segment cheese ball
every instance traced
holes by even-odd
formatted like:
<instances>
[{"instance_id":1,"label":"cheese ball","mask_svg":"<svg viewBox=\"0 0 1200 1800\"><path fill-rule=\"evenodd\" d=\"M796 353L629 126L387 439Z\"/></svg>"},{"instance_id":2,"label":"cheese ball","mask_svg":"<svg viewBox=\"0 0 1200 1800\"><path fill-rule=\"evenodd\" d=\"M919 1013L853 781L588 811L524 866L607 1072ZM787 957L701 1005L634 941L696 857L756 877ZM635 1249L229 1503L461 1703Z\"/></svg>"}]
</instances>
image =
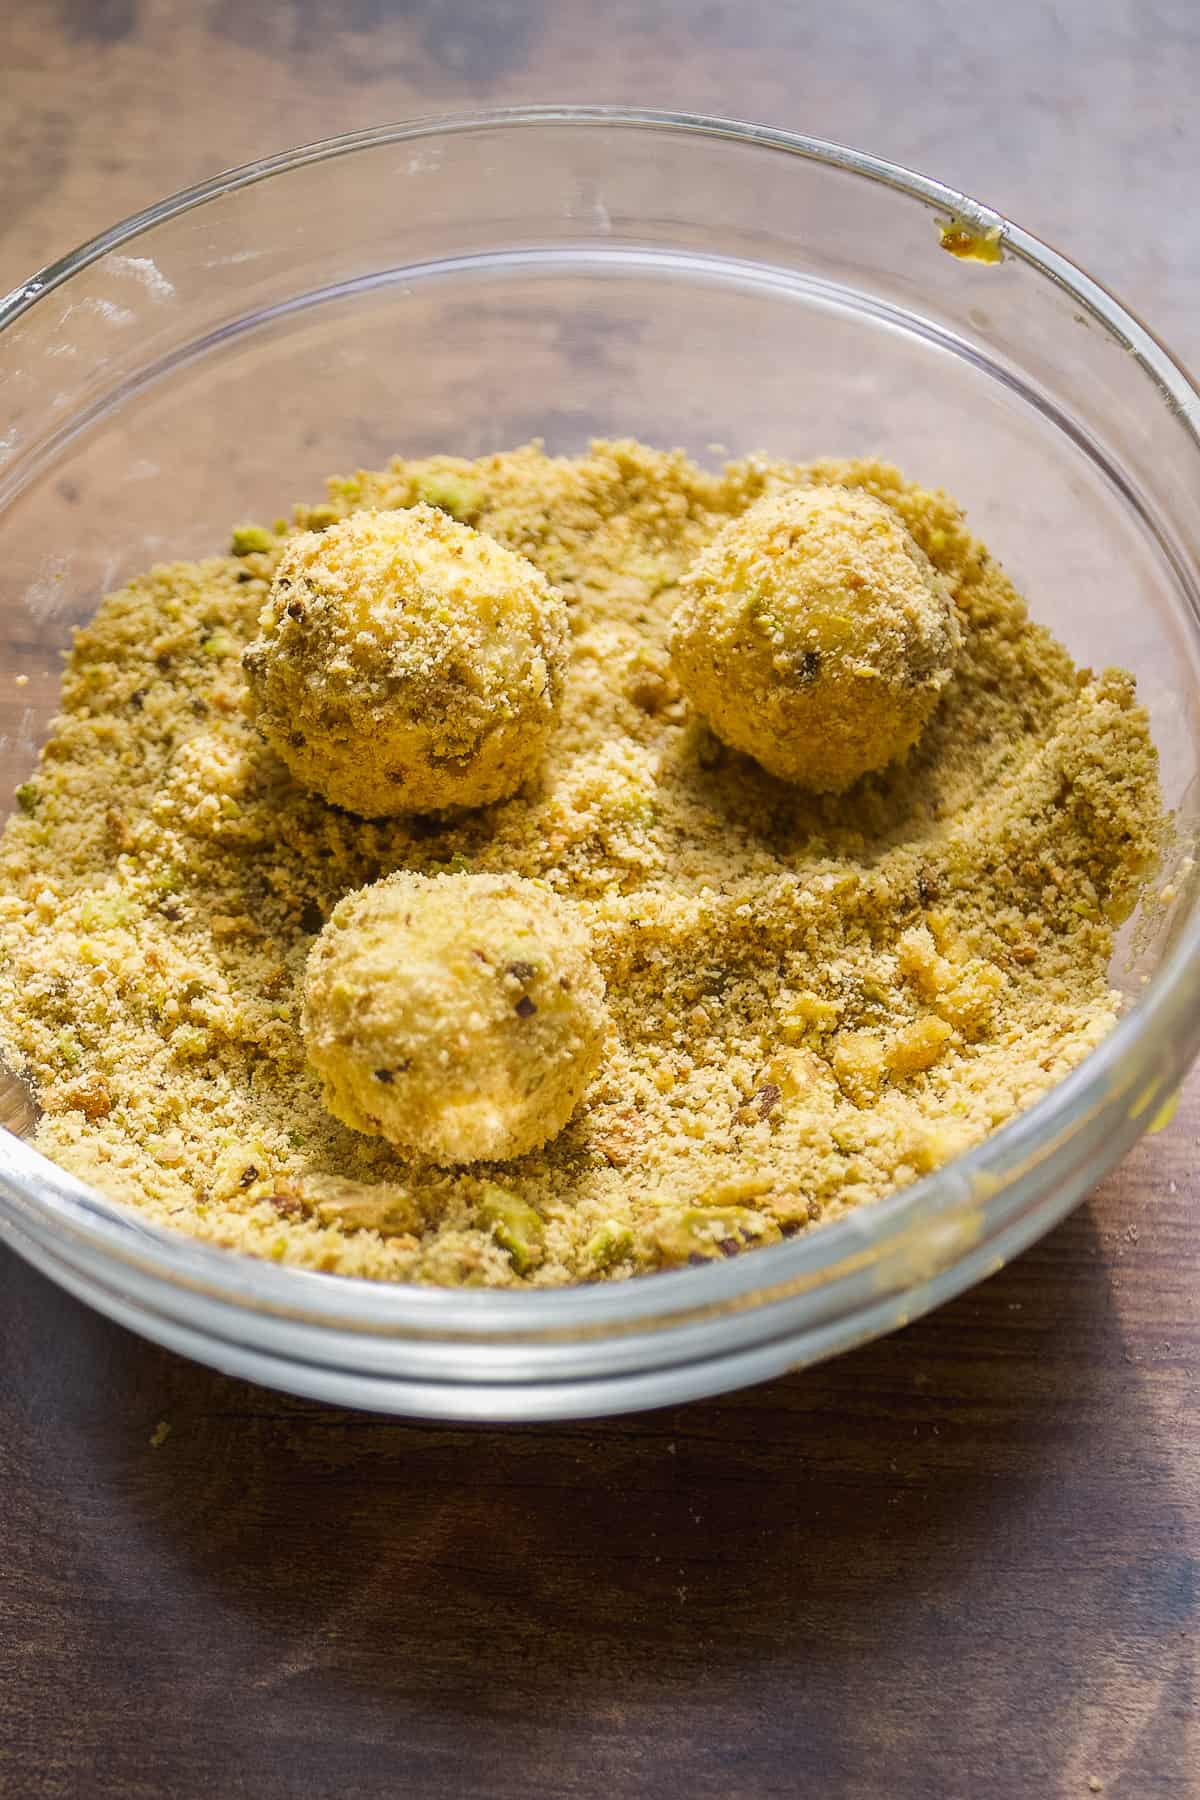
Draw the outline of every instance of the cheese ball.
<instances>
[{"instance_id":1,"label":"cheese ball","mask_svg":"<svg viewBox=\"0 0 1200 1800\"><path fill-rule=\"evenodd\" d=\"M324 531L299 534L285 547L259 620L258 636L243 657L258 729L299 781L338 806L367 817L448 811L485 805L513 794L538 766L556 718L565 680L569 629L565 600L527 560L433 507L421 503L409 509L357 512Z\"/></svg>"},{"instance_id":2,"label":"cheese ball","mask_svg":"<svg viewBox=\"0 0 1200 1800\"><path fill-rule=\"evenodd\" d=\"M688 569L671 626L671 657L681 687L723 741L753 757L772 774L816 792L838 792L906 754L916 741L950 677L961 645L961 630L952 594L895 512L864 490L815 485L768 495L723 529Z\"/></svg>"},{"instance_id":3,"label":"cheese ball","mask_svg":"<svg viewBox=\"0 0 1200 1800\"><path fill-rule=\"evenodd\" d=\"M309 1061L324 1081L324 1104L335 1117L359 1132L383 1136L416 1158L449 1165L513 1158L541 1146L560 1131L574 1112L599 1059L606 1027L603 980L578 917L539 883L508 875L421 875L403 872L359 890L340 901L310 952L305 979L303 1028Z\"/></svg>"}]
</instances>

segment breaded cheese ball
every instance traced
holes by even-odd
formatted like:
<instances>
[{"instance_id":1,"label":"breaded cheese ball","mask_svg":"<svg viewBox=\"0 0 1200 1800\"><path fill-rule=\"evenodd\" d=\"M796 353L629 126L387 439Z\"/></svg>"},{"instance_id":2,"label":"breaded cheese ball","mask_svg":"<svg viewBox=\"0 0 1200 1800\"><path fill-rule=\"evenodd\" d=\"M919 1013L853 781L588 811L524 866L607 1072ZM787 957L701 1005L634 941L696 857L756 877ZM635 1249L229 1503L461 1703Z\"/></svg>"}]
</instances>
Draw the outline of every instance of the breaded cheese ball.
<instances>
[{"instance_id":1,"label":"breaded cheese ball","mask_svg":"<svg viewBox=\"0 0 1200 1800\"><path fill-rule=\"evenodd\" d=\"M408 509L357 512L320 533L303 533L288 543L279 562L254 640L243 657L258 728L298 780L330 801L368 818L476 807L513 794L539 763L558 710L565 679L569 629L565 601L529 561L435 507L420 504Z\"/></svg>"},{"instance_id":2,"label":"breaded cheese ball","mask_svg":"<svg viewBox=\"0 0 1200 1800\"><path fill-rule=\"evenodd\" d=\"M688 569L671 628L671 657L680 685L723 741L750 755L774 775L817 792L837 792L905 754L914 745L952 672L962 642L953 595L894 511L866 491L815 485L765 496L720 532Z\"/></svg>"},{"instance_id":3,"label":"breaded cheese ball","mask_svg":"<svg viewBox=\"0 0 1200 1800\"><path fill-rule=\"evenodd\" d=\"M350 894L339 903L310 951L305 980L303 1027L309 1062L323 1078L325 1107L337 1118L360 1132L382 1136L416 1157L448 1165L513 1158L544 1144L564 1128L598 1063L607 1022L603 978L590 954L585 930L572 911L538 883L509 875L426 875L402 872Z\"/></svg>"}]
</instances>

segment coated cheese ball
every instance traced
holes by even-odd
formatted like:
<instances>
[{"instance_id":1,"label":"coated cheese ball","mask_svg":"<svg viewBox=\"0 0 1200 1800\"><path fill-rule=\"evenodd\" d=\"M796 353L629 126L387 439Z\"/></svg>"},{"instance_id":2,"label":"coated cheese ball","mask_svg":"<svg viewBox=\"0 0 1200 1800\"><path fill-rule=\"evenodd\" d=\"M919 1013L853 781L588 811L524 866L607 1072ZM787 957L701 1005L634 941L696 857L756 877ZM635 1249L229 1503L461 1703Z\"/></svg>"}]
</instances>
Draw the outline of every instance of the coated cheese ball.
<instances>
[{"instance_id":1,"label":"coated cheese ball","mask_svg":"<svg viewBox=\"0 0 1200 1800\"><path fill-rule=\"evenodd\" d=\"M603 979L589 952L585 931L571 911L538 883L510 875L421 875L403 872L357 891L339 902L311 951L306 969L303 1027L309 1061L323 1079L325 1105L336 1118L360 1132L382 1136L416 1157L444 1165L514 1157L543 1145L570 1119L599 1060L606 1024Z\"/></svg>"},{"instance_id":2,"label":"coated cheese ball","mask_svg":"<svg viewBox=\"0 0 1200 1800\"><path fill-rule=\"evenodd\" d=\"M243 657L258 728L298 780L330 801L367 818L478 807L513 794L540 763L563 693L569 630L565 601L527 560L433 507L422 504L402 510L356 512L322 533L304 533L288 543L280 560L254 641Z\"/></svg>"},{"instance_id":3,"label":"coated cheese ball","mask_svg":"<svg viewBox=\"0 0 1200 1800\"><path fill-rule=\"evenodd\" d=\"M915 743L953 670L962 637L951 592L893 510L863 490L813 485L766 496L720 532L689 568L671 627L671 656L681 686L721 740L749 754L774 775L816 791L840 792L862 776L903 756Z\"/></svg>"}]
</instances>

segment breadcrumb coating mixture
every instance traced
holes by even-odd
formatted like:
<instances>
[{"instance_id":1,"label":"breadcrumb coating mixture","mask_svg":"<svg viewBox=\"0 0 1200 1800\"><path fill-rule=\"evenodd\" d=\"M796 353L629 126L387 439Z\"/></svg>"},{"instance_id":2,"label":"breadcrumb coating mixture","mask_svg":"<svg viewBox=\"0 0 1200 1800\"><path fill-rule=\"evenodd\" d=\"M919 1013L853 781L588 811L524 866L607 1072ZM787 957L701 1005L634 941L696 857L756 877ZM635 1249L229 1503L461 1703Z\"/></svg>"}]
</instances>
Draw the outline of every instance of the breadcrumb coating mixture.
<instances>
[{"instance_id":1,"label":"breadcrumb coating mixture","mask_svg":"<svg viewBox=\"0 0 1200 1800\"><path fill-rule=\"evenodd\" d=\"M671 660L685 692L723 741L751 755L773 774L811 790L840 792L864 774L899 758L915 743L953 669L962 638L955 605L947 587L894 511L870 494L841 487L812 486L765 497L728 525L687 572L671 627Z\"/></svg>"},{"instance_id":2,"label":"breadcrumb coating mixture","mask_svg":"<svg viewBox=\"0 0 1200 1800\"><path fill-rule=\"evenodd\" d=\"M1112 1026L1121 1005L1106 976L1114 935L1155 863L1162 825L1155 753L1128 674L1079 670L1026 608L951 501L872 461L791 465L753 458L709 474L684 458L625 441L560 461L531 446L472 462L442 456L331 482L329 500L274 528L240 528L232 555L156 568L107 599L70 654L59 721L0 843L0 1043L43 1107L35 1141L47 1155L146 1218L249 1253L349 1275L450 1284L552 1285L669 1267L774 1241L908 1184L991 1131L1061 1078ZM423 501L478 527L532 562L568 601L573 642L560 722L538 774L513 799L451 819L362 820L303 789L253 728L241 662L286 544L361 508L404 508ZM315 936L345 894L396 869L431 875L471 872L541 880L576 916L607 986L608 1027L601 1057L573 1119L549 1144L512 1160L452 1170L421 1162L332 1118L304 1049L300 1012L306 959ZM836 796L789 787L717 739L681 696L666 648L681 577L698 554L762 495L791 486L842 486L890 505L954 595L962 640L955 671L909 757Z\"/></svg>"}]
</instances>

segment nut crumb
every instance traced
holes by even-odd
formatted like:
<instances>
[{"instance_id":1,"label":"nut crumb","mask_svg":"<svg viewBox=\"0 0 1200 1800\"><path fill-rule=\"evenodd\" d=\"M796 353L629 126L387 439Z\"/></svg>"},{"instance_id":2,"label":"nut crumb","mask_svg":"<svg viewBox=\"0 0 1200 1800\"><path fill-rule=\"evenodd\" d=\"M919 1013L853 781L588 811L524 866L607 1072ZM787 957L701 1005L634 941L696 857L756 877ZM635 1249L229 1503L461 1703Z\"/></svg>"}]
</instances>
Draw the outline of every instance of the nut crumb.
<instances>
[{"instance_id":1,"label":"nut crumb","mask_svg":"<svg viewBox=\"0 0 1200 1800\"><path fill-rule=\"evenodd\" d=\"M0 1047L20 1061L43 1109L33 1140L50 1158L151 1222L287 1265L379 1280L546 1287L721 1259L868 1205L976 1143L1066 1075L1109 1031L1123 1003L1106 978L1114 935L1156 864L1163 819L1148 723L1126 673L1078 671L967 528L955 503L872 461L793 465L755 457L707 473L682 456L623 441L562 461L531 446L478 459L433 457L339 478L297 524L326 532L352 511L406 508L432 496L534 566L571 609L570 674L537 777L501 805L443 816L365 819L316 798L290 776L249 720L240 654L255 638L272 565L294 528L239 527L239 554L156 566L112 596L75 636L58 719L0 843ZM438 1168L342 1125L326 1111L299 1030L304 963L343 896L400 870L430 877L469 871L539 882L580 919L606 985L610 1025L576 1112L554 1140L502 1164ZM666 648L684 574L721 531L771 490L806 483L860 489L892 508L952 595L963 640L955 672L908 757L832 796L787 786L717 741L678 694ZM535 1040L558 1001L516 972L522 951L505 948L491 977L514 1035ZM390 1048L366 1067L367 1101L395 1099L404 1081Z\"/></svg>"}]
</instances>

